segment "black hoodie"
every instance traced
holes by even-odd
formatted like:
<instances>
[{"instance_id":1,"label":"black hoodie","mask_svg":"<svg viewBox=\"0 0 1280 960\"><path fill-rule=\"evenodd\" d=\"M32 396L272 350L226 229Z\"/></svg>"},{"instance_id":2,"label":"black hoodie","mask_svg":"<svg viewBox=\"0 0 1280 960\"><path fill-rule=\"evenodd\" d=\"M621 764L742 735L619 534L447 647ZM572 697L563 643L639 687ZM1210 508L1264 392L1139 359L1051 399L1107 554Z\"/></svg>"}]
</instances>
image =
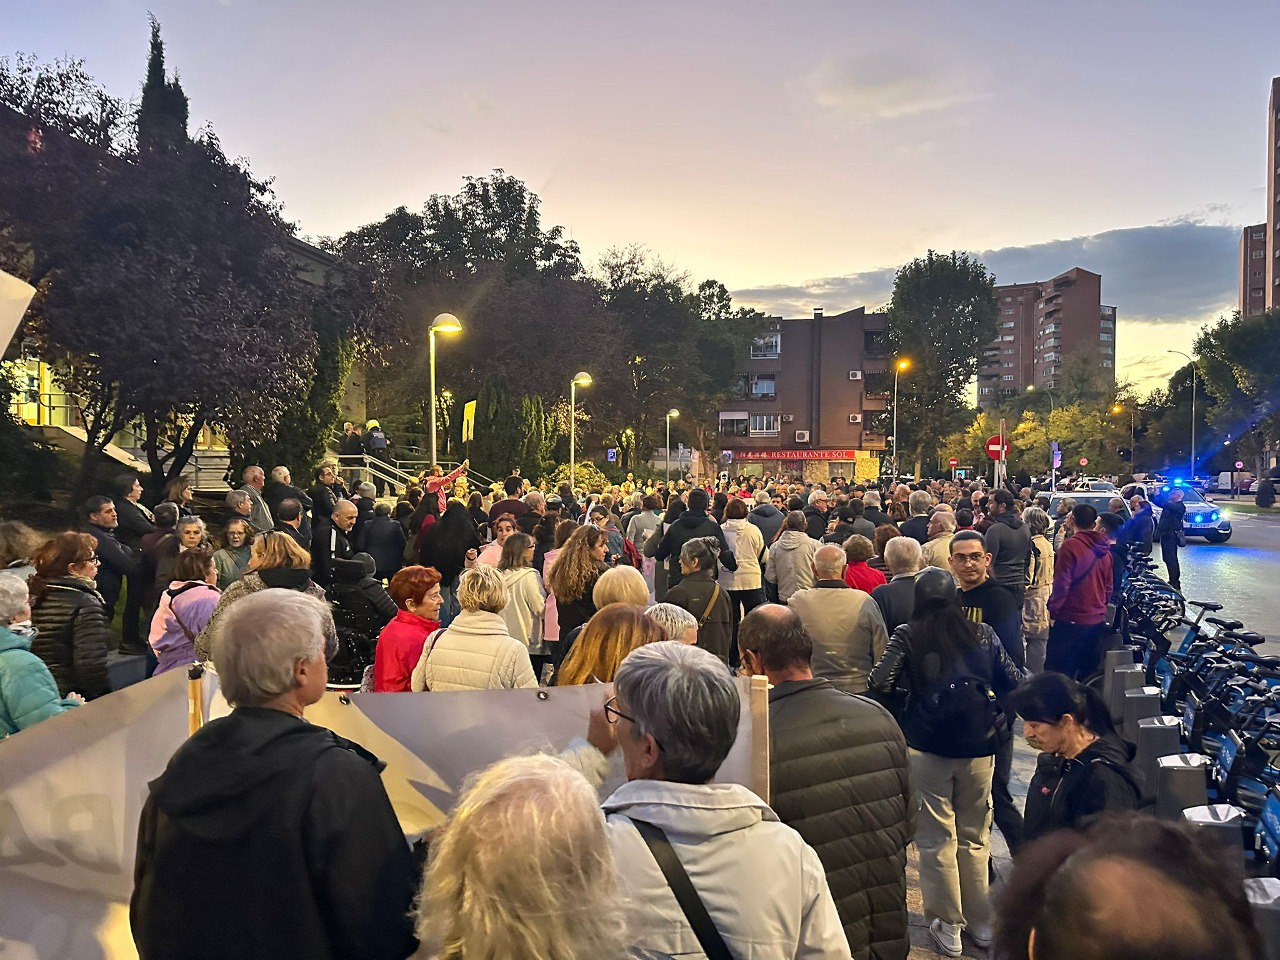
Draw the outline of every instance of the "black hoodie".
<instances>
[{"instance_id":1,"label":"black hoodie","mask_svg":"<svg viewBox=\"0 0 1280 960\"><path fill-rule=\"evenodd\" d=\"M1045 752L1039 755L1036 771L1029 786L1025 808L1025 843L1055 830L1080 828L1086 825L1089 819L1103 812L1136 809L1141 801L1141 778L1131 766L1137 751L1133 745L1113 732L1098 739L1073 759L1066 759Z\"/></svg>"},{"instance_id":2,"label":"black hoodie","mask_svg":"<svg viewBox=\"0 0 1280 960\"><path fill-rule=\"evenodd\" d=\"M737 563L719 524L705 511L690 509L681 514L668 529L655 555L658 561L668 560L668 588L675 586L683 577L679 562L680 551L684 544L690 540L701 537L715 537L720 543L720 561L726 570L737 570Z\"/></svg>"},{"instance_id":3,"label":"black hoodie","mask_svg":"<svg viewBox=\"0 0 1280 960\"><path fill-rule=\"evenodd\" d=\"M415 864L378 773L383 764L362 748L304 720L274 709L239 707L228 717L210 722L177 751L163 775L152 782L140 823L130 921L140 960L185 960L215 955L247 960L287 957L328 958L403 958L414 949L410 914L415 888Z\"/></svg>"}]
</instances>

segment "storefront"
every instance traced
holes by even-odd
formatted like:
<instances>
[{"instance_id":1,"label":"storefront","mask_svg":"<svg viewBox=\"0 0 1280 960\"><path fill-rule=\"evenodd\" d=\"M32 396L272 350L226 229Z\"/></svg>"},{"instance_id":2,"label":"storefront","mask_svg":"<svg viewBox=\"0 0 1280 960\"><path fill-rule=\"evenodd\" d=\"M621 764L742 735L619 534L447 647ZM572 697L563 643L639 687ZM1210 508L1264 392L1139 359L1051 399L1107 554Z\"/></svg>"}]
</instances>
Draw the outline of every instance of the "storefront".
<instances>
[{"instance_id":1,"label":"storefront","mask_svg":"<svg viewBox=\"0 0 1280 960\"><path fill-rule=\"evenodd\" d=\"M827 481L836 475L851 480L872 480L878 478L880 469L879 453L874 451L843 449L745 450L724 450L728 472L733 476L782 476L802 478L807 481Z\"/></svg>"}]
</instances>

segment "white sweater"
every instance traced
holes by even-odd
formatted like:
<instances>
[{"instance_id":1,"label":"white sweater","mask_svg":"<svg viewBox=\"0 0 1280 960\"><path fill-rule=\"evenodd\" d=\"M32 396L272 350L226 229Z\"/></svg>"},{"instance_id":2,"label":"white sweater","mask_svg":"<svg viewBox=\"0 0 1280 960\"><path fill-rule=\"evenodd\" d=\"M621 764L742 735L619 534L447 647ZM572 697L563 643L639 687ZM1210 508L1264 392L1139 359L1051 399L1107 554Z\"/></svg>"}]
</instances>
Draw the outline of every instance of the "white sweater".
<instances>
[{"instance_id":1,"label":"white sweater","mask_svg":"<svg viewBox=\"0 0 1280 960\"><path fill-rule=\"evenodd\" d=\"M507 589L508 603L500 614L507 627L509 635L535 652L541 652L543 617L546 600L538 575L532 567L499 571Z\"/></svg>"}]
</instances>

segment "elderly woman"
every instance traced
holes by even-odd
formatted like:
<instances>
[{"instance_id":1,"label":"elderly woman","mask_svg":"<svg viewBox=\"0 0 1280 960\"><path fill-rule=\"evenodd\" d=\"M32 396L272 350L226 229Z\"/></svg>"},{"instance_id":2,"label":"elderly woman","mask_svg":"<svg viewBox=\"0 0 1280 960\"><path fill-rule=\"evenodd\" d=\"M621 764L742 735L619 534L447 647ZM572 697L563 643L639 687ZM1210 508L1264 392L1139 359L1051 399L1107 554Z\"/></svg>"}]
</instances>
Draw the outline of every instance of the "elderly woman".
<instances>
[{"instance_id":1,"label":"elderly woman","mask_svg":"<svg viewBox=\"0 0 1280 960\"><path fill-rule=\"evenodd\" d=\"M84 699L75 693L63 698L46 664L30 650L36 632L32 626L27 584L10 575L0 572L0 740L8 736L83 703Z\"/></svg>"},{"instance_id":2,"label":"elderly woman","mask_svg":"<svg viewBox=\"0 0 1280 960\"><path fill-rule=\"evenodd\" d=\"M41 543L41 538L27 525L17 521L6 520L0 522L0 573L6 573L19 579L25 584L27 578L35 571L30 559Z\"/></svg>"},{"instance_id":3,"label":"elderly woman","mask_svg":"<svg viewBox=\"0 0 1280 960\"><path fill-rule=\"evenodd\" d=\"M326 596L323 589L310 579L310 555L285 533L269 532L256 538L252 549L248 572L233 584L223 593L211 620L196 638L195 651L198 659L206 660L210 658L214 626L229 606L244 597L271 588L280 588L304 592L323 600ZM331 637L336 647L336 629ZM330 620L329 629L334 629Z\"/></svg>"},{"instance_id":4,"label":"elderly woman","mask_svg":"<svg viewBox=\"0 0 1280 960\"><path fill-rule=\"evenodd\" d=\"M666 593L665 601L686 609L698 619L698 646L711 652L729 664L733 632L728 593L720 587L716 580L720 545L718 539L711 537L698 537L685 542L681 548L679 560L682 579Z\"/></svg>"},{"instance_id":5,"label":"elderly woman","mask_svg":"<svg viewBox=\"0 0 1280 960\"><path fill-rule=\"evenodd\" d=\"M644 645L666 639L662 629L655 621L647 617L637 608L620 604L604 606L588 622L556 677L556 686L568 686L612 682L619 665L632 650Z\"/></svg>"},{"instance_id":6,"label":"elderly woman","mask_svg":"<svg viewBox=\"0 0 1280 960\"><path fill-rule=\"evenodd\" d=\"M631 566L619 566L605 571L596 582L592 592L592 601L598 610L608 605L620 603L633 607L642 608L646 606L649 600L647 583L639 570Z\"/></svg>"},{"instance_id":7,"label":"elderly woman","mask_svg":"<svg viewBox=\"0 0 1280 960\"><path fill-rule=\"evenodd\" d=\"M1028 526L1031 537L1026 579L1027 586L1022 615L1023 636L1025 643L1027 669L1034 674L1042 673L1046 656L1050 619L1047 606L1053 583L1055 566L1055 555L1049 536L1050 521L1046 512L1038 507L1028 507L1023 514L1023 519Z\"/></svg>"},{"instance_id":8,"label":"elderly woman","mask_svg":"<svg viewBox=\"0 0 1280 960\"><path fill-rule=\"evenodd\" d=\"M253 527L246 519L233 519L227 523L223 533L223 546L212 555L217 569L217 586L219 590L225 590L246 572L251 556L251 549L256 535Z\"/></svg>"},{"instance_id":9,"label":"elderly woman","mask_svg":"<svg viewBox=\"0 0 1280 960\"><path fill-rule=\"evenodd\" d=\"M595 790L582 776L557 758L541 755L504 758L472 780L432 845L418 916L418 931L427 957L553 957L559 960L619 960L630 955L619 905L618 882Z\"/></svg>"},{"instance_id":10,"label":"elderly woman","mask_svg":"<svg viewBox=\"0 0 1280 960\"><path fill-rule=\"evenodd\" d=\"M457 591L462 612L426 645L411 677L412 691L444 691L525 688L537 687L527 647L509 634L501 613L507 602L507 592L501 576L495 567L479 564L462 574Z\"/></svg>"},{"instance_id":11,"label":"elderly woman","mask_svg":"<svg viewBox=\"0 0 1280 960\"><path fill-rule=\"evenodd\" d=\"M887 580L883 572L869 566L869 562L875 555L875 549L871 540L864 536L855 534L849 537L842 545L845 553L846 563L844 578L847 585L854 589L861 590L869 594L876 588L885 584Z\"/></svg>"},{"instance_id":12,"label":"elderly woman","mask_svg":"<svg viewBox=\"0 0 1280 960\"><path fill-rule=\"evenodd\" d=\"M410 920L415 880L414 862L379 775L380 761L367 751L304 719L304 709L323 697L328 677L326 657L334 627L327 603L292 590L266 589L241 600L222 615L213 645L222 692L234 711L205 725L181 747L151 786L140 820L130 923L141 960L203 957L215 943L219 953L240 958L319 957L404 958L414 947Z\"/></svg>"},{"instance_id":13,"label":"elderly woman","mask_svg":"<svg viewBox=\"0 0 1280 960\"><path fill-rule=\"evenodd\" d=\"M411 676L428 638L440 628L439 615L443 600L440 574L432 568L415 565L400 569L392 579L388 591L398 608L395 618L383 628L377 640L374 668L374 692L411 692Z\"/></svg>"},{"instance_id":14,"label":"elderly woman","mask_svg":"<svg viewBox=\"0 0 1280 960\"><path fill-rule=\"evenodd\" d=\"M769 548L764 574L764 579L776 585L779 601L785 604L796 591L812 587L814 582L812 567L813 558L820 544L807 534L807 520L803 512L796 510L788 513L783 522L776 540Z\"/></svg>"},{"instance_id":15,"label":"elderly woman","mask_svg":"<svg viewBox=\"0 0 1280 960\"><path fill-rule=\"evenodd\" d=\"M187 666L196 660L195 639L210 621L221 597L220 592L214 585L218 577L214 559L206 548L196 548L180 554L175 565L174 579L163 593L150 625L149 643L157 658L156 674Z\"/></svg>"},{"instance_id":16,"label":"elderly woman","mask_svg":"<svg viewBox=\"0 0 1280 960\"><path fill-rule=\"evenodd\" d=\"M675 905L655 853L669 847L691 877L729 956L845 957L850 951L817 853L744 785L711 782L735 742L741 707L737 688L726 665L706 650L666 641L640 646L622 662L615 677L614 694L604 705L604 718L614 724L614 741L621 752L628 780L603 803L609 839L624 887L620 898L635 951L677 956L695 951L688 922ZM611 744L589 733L592 744ZM755 891L750 898L734 894L743 890Z\"/></svg>"},{"instance_id":17,"label":"elderly woman","mask_svg":"<svg viewBox=\"0 0 1280 960\"><path fill-rule=\"evenodd\" d=\"M874 554L867 562L869 567L886 575L887 580L888 566L884 556L884 551L888 541L898 536L900 532L894 523L878 525L875 529L873 538Z\"/></svg>"},{"instance_id":18,"label":"elderly woman","mask_svg":"<svg viewBox=\"0 0 1280 960\"><path fill-rule=\"evenodd\" d=\"M697 618L686 610L674 604L664 602L650 606L645 610L645 614L662 628L664 635L663 639L696 646L698 627Z\"/></svg>"},{"instance_id":19,"label":"elderly woman","mask_svg":"<svg viewBox=\"0 0 1280 960\"><path fill-rule=\"evenodd\" d=\"M75 690L90 700L112 691L106 665L109 642L108 625L102 598L95 587L99 564L95 538L89 534L66 532L43 544L31 559L36 571L28 581L32 604L32 621L37 634L30 648L48 667L63 698Z\"/></svg>"}]
</instances>

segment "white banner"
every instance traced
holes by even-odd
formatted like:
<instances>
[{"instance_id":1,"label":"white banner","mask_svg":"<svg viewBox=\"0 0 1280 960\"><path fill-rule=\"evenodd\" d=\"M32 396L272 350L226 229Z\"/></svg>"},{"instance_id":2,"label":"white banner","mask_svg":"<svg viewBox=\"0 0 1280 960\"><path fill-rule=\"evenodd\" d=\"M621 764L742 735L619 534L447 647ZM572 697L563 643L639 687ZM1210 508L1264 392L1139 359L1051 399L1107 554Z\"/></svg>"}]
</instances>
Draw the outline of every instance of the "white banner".
<instances>
[{"instance_id":1,"label":"white banner","mask_svg":"<svg viewBox=\"0 0 1280 960\"><path fill-rule=\"evenodd\" d=\"M13 337L22 318L35 292L34 288L25 282L0 270L0 354L4 353Z\"/></svg>"},{"instance_id":2,"label":"white banner","mask_svg":"<svg viewBox=\"0 0 1280 960\"><path fill-rule=\"evenodd\" d=\"M126 911L132 890L137 827L149 782L159 776L188 733L188 685L183 671L172 671L69 711L0 742L0 956L6 960L135 960ZM467 693L328 695L307 710L308 719L364 746L388 764L382 777L406 835L438 825L452 805L468 775L507 755L542 751L557 752L585 733L589 710L603 700L602 686L500 691ZM738 739L716 779L742 783L768 798L767 696L762 678L738 680L744 701ZM204 685L205 717L215 718L228 712L211 672ZM606 783L601 789L603 800L617 783Z\"/></svg>"}]
</instances>

